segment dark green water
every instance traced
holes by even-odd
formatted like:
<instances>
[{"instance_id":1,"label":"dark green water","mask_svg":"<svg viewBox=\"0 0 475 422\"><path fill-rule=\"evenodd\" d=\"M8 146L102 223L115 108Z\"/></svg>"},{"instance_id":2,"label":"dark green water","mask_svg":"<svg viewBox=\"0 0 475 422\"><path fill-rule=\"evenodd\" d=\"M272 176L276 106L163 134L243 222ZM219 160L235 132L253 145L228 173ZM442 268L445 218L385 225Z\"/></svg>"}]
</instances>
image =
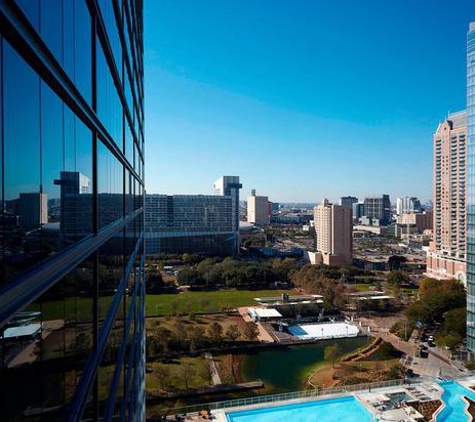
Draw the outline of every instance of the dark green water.
<instances>
[{"instance_id":1,"label":"dark green water","mask_svg":"<svg viewBox=\"0 0 475 422\"><path fill-rule=\"evenodd\" d=\"M265 385L265 389L224 394L182 398L177 400L165 401L158 405L147 406L148 413L152 414L160 409L233 399L258 395L297 391L304 389L309 374L317 369L324 361L324 349L329 345L338 344L343 353L349 353L369 343L372 339L365 337L349 339L330 340L315 344L264 349L259 349L254 353L248 353L240 355L241 361L241 374L245 381L254 381L261 379Z\"/></svg>"},{"instance_id":2,"label":"dark green water","mask_svg":"<svg viewBox=\"0 0 475 422\"><path fill-rule=\"evenodd\" d=\"M245 381L254 381L258 379L262 380L266 386L265 394L294 391L298 391L304 388L308 376L317 369L324 361L324 349L329 345L337 344L344 354L351 352L367 344L371 340L366 337L332 340L315 344L285 347L262 350L252 354L242 355L241 373Z\"/></svg>"}]
</instances>

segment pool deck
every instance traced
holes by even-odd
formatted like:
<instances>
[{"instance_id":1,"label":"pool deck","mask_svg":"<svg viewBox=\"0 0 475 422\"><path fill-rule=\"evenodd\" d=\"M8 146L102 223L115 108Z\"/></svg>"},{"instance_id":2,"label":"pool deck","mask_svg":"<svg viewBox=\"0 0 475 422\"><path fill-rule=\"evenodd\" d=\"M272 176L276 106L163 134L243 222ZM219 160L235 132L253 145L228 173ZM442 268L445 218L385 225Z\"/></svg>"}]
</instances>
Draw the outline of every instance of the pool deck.
<instances>
[{"instance_id":1,"label":"pool deck","mask_svg":"<svg viewBox=\"0 0 475 422\"><path fill-rule=\"evenodd\" d=\"M365 390L323 395L316 397L299 398L290 400L270 402L232 408L220 409L211 412L216 422L228 422L227 414L232 412L275 407L308 402L325 400L351 396L355 397L376 420L393 420L409 422L417 422L423 420L423 416L411 405L411 401L418 402L429 402L435 400L440 400L444 391L443 387L435 379L410 384L388 387L377 388L370 390ZM409 398L406 405L394 408L388 404L390 401L390 396L398 393L405 393ZM455 380L468 389L475 384L475 375L473 376Z\"/></svg>"}]
</instances>

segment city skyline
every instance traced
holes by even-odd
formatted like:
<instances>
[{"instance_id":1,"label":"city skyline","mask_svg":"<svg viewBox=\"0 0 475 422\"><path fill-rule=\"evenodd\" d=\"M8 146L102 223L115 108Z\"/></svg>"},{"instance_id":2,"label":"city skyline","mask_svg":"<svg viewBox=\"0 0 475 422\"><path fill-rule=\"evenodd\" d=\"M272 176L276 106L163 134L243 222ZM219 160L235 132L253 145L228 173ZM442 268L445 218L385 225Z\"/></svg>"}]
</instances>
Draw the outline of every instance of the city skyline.
<instances>
[{"instance_id":1,"label":"city skyline","mask_svg":"<svg viewBox=\"0 0 475 422\"><path fill-rule=\"evenodd\" d=\"M344 7L303 2L298 8L280 2L252 4L244 1L236 11L229 5L215 4L202 10L192 3L148 2L145 6L145 58L148 123L146 127L150 158L147 174L148 193L199 193L206 182L220 174L239 174L243 182L243 194L255 188L279 202L318 202L325 196L334 201L347 194L363 197L369 194L388 193L391 197L415 195L425 202L431 198L431 153L432 137L438 125L448 114L465 109L465 52L463 48L468 22L475 18L475 4L467 0L460 0L450 10L450 19L446 18L448 2L440 2L439 7L429 8L406 1L395 4L377 4L359 9L355 4L344 2ZM336 166L339 174L329 184L326 177ZM450 79L451 89L439 89ZM247 22L245 28L240 25L241 18ZM351 36L352 44L343 42ZM183 177L175 178L177 170Z\"/></svg>"}]
</instances>

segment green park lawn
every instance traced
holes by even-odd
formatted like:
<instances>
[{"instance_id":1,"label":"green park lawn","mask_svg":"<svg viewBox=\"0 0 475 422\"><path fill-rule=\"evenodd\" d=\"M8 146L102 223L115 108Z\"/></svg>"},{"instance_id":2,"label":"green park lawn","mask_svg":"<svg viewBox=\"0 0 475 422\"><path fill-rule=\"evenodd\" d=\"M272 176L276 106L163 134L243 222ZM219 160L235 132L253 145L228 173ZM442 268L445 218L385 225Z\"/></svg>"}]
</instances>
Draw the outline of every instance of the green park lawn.
<instances>
[{"instance_id":1,"label":"green park lawn","mask_svg":"<svg viewBox=\"0 0 475 422\"><path fill-rule=\"evenodd\" d=\"M146 316L167 315L173 314L176 310L178 313L197 312L207 312L220 311L225 309L258 304L253 299L257 297L274 296L279 296L284 292L292 294L298 294L294 291L276 290L219 290L221 291L193 292L185 292L177 294L147 295L146 300Z\"/></svg>"},{"instance_id":2,"label":"green park lawn","mask_svg":"<svg viewBox=\"0 0 475 422\"><path fill-rule=\"evenodd\" d=\"M280 296L282 292L297 294L293 291L277 290L222 290L218 291L198 292L185 292L176 294L146 295L146 316L170 315L176 312L180 313L197 312L212 312L231 308L256 304L253 298L268 296ZM54 301L44 302L40 308L39 304L31 304L28 311L42 311L43 320L49 320L64 319L71 320L87 322L91 321L92 315L92 298L67 298L66 301ZM99 298L100 312L100 319L104 318L113 299L112 295Z\"/></svg>"}]
</instances>

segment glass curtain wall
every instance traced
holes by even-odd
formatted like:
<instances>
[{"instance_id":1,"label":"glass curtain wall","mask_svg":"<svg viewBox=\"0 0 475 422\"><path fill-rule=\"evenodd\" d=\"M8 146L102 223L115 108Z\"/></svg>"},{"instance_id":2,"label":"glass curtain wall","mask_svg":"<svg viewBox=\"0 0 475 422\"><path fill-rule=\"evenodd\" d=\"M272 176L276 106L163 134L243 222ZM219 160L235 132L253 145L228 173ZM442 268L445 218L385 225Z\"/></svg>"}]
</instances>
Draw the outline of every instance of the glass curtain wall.
<instances>
[{"instance_id":1,"label":"glass curtain wall","mask_svg":"<svg viewBox=\"0 0 475 422\"><path fill-rule=\"evenodd\" d=\"M14 0L0 3L0 188L0 421L113 420L144 420L144 281L143 213L144 173L142 0Z\"/></svg>"}]
</instances>

